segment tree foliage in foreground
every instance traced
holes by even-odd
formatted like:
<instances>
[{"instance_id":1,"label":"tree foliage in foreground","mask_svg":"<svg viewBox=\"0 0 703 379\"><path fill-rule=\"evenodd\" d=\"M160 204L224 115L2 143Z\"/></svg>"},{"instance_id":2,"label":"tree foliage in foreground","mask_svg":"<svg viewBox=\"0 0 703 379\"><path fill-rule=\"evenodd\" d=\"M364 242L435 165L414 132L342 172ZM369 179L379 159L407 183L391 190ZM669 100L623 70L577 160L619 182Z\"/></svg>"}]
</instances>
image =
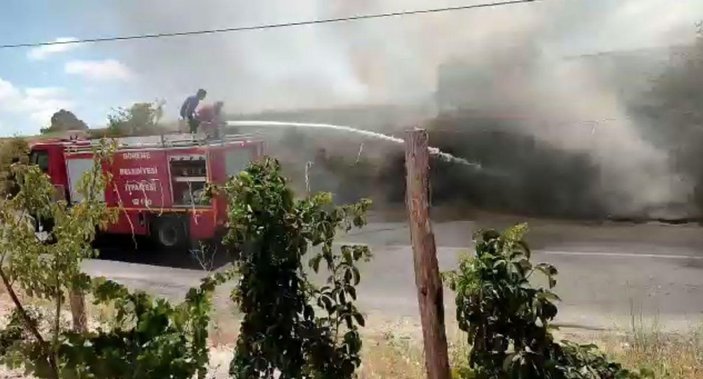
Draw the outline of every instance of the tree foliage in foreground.
<instances>
[{"instance_id":1,"label":"tree foliage in foreground","mask_svg":"<svg viewBox=\"0 0 703 379\"><path fill-rule=\"evenodd\" d=\"M367 246L343 246L338 249L332 245L338 229L345 232L365 224L365 213L371 203L365 200L345 207L332 207L330 194L320 194L296 201L281 173L279 162L269 159L254 165L227 183L223 190L229 200L229 230L225 242L234 257L234 263L240 276L233 298L244 315L230 372L236 378L273 377L275 371L279 372L282 379L301 378L352 378L360 364L361 339L358 328L366 322L355 304L360 276L356 263L370 256ZM324 272L327 278L321 287L315 286L307 274L311 271Z\"/></svg>"},{"instance_id":2,"label":"tree foliage in foreground","mask_svg":"<svg viewBox=\"0 0 703 379\"><path fill-rule=\"evenodd\" d=\"M0 199L0 277L12 300L15 308L9 324L0 333L0 361L11 367L22 368L38 378L180 378L205 377L208 359L207 333L211 307L211 295L216 285L228 279L230 274L225 272L203 280L201 286L190 290L184 302L175 306L162 299L154 299L142 292L131 292L119 284L101 279L92 279L80 271L82 260L96 255L91 245L97 229L113 221L115 216L95 194L103 190L110 179L103 167L110 164L110 148L106 145L94 154L94 167L83 177L79 186L84 200L70 206L64 201L55 201L54 190L46 175L36 166L14 165L12 169L20 190L15 196ZM74 331L66 326L62 314L69 293L92 292L96 304L111 304L116 311L116 318L109 326L87 331ZM54 226L43 235L34 232L35 219L44 220L51 219ZM27 306L39 299L52 304L50 311L37 313Z\"/></svg>"},{"instance_id":3,"label":"tree foliage in foreground","mask_svg":"<svg viewBox=\"0 0 703 379\"><path fill-rule=\"evenodd\" d=\"M238 272L239 284L233 295L245 315L230 372L237 378L271 377L278 370L283 378L351 378L360 364L361 340L358 329L365 321L355 304L360 276L356 263L370 255L366 246L345 246L333 250L333 241L338 229L346 231L365 224L364 214L370 204L366 201L344 207L331 207L329 195L321 194L302 200L295 200L274 159L254 164L222 188L229 199L230 222L227 242L237 270L227 270L204 279L199 287L190 290L181 304L174 305L141 292L132 292L117 283L100 278L93 279L79 271L82 260L96 255L91 246L96 230L114 221L116 214L95 196L111 179L105 168L111 164L110 147L105 145L95 155L93 168L81 181L82 202L69 206L65 201L54 201L54 188L38 167L19 165L12 166L19 188L17 195L0 199L0 276L16 306L7 326L0 331L0 362L41 378L203 378L207 376L208 353L208 330L214 289ZM62 315L69 293L90 292L96 305L111 305L115 311L115 319L109 324L82 330L68 328ZM312 271L325 271L328 280L318 288L309 280L303 257ZM43 235L35 233L34 225L37 220L51 219L53 227ZM53 305L51 309L38 311L29 305L38 298Z\"/></svg>"},{"instance_id":4,"label":"tree foliage in foreground","mask_svg":"<svg viewBox=\"0 0 703 379\"><path fill-rule=\"evenodd\" d=\"M17 190L17 186L15 181L11 172L11 165L14 163L27 163L28 159L29 147L27 142L23 138L17 137L0 140L0 197L5 197L11 194Z\"/></svg>"},{"instance_id":5,"label":"tree foliage in foreground","mask_svg":"<svg viewBox=\"0 0 703 379\"><path fill-rule=\"evenodd\" d=\"M557 269L551 265L543 263L532 265L530 247L522 240L527 227L523 224L512 228L501 234L493 230L478 232L475 257L462 259L456 271L444 274L449 287L456 293L456 316L460 329L467 333L467 338L470 349L467 368L462 372L466 378L494 379L511 378L534 379L585 379L638 378L651 377L651 373L643 370L639 373L628 371L619 364L608 360L594 345L579 345L567 341L555 342L551 330L551 322L557 314L557 307L554 302L560 300L552 290L556 284ZM535 272L546 276L547 287L534 287L529 280Z\"/></svg>"}]
</instances>

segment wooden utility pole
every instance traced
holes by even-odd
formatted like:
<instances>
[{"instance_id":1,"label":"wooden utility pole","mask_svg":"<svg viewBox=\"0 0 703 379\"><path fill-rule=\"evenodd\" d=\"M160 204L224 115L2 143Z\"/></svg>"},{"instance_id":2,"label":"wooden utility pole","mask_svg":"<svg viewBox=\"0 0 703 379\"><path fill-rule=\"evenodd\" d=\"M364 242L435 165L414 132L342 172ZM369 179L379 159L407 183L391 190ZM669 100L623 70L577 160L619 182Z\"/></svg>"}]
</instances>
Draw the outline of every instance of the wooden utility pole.
<instances>
[{"instance_id":1,"label":"wooden utility pole","mask_svg":"<svg viewBox=\"0 0 703 379\"><path fill-rule=\"evenodd\" d=\"M413 252L415 277L423 334L426 370L428 379L450 379L446 333L444 319L443 290L438 267L435 240L429 215L429 162L428 135L425 130L415 129L406 133L405 144L406 172L406 201L409 217L409 222Z\"/></svg>"}]
</instances>

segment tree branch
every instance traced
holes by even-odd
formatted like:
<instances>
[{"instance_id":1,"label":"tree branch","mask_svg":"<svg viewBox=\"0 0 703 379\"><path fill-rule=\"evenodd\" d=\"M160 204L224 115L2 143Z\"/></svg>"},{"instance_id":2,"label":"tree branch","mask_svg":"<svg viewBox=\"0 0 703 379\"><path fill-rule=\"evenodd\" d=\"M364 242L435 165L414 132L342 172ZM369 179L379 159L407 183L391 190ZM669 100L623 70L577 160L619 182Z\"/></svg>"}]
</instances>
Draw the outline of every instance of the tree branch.
<instances>
[{"instance_id":1,"label":"tree branch","mask_svg":"<svg viewBox=\"0 0 703 379\"><path fill-rule=\"evenodd\" d=\"M26 327L37 340L40 344L46 355L52 368L52 378L58 379L58 367L55 358L52 354L49 354L49 348L47 343L41 335L35 323L28 314L26 310L20 301L9 280L4 270L0 266L0 276L12 300L20 314L24 322Z\"/></svg>"},{"instance_id":2,"label":"tree branch","mask_svg":"<svg viewBox=\"0 0 703 379\"><path fill-rule=\"evenodd\" d=\"M62 293L60 284L58 274L56 276L56 308L55 310L56 312L54 320L54 333L52 341L52 352L55 363L59 361L58 352L59 348L58 343L60 331L60 320L62 297Z\"/></svg>"},{"instance_id":3,"label":"tree branch","mask_svg":"<svg viewBox=\"0 0 703 379\"><path fill-rule=\"evenodd\" d=\"M30 331L41 344L45 344L46 343L36 327L35 323L29 316L19 299L10 283L8 278L4 270L0 268L0 276L13 302L20 313L27 327Z\"/></svg>"}]
</instances>

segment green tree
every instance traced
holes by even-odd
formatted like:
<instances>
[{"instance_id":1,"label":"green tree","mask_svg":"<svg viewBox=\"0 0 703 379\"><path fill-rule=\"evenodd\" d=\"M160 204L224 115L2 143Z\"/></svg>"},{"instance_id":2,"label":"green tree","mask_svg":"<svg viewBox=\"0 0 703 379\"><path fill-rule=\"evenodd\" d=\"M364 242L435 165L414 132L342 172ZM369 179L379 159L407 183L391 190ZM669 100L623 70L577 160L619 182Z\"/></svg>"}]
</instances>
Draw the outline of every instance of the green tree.
<instances>
[{"instance_id":1,"label":"green tree","mask_svg":"<svg viewBox=\"0 0 703 379\"><path fill-rule=\"evenodd\" d=\"M552 265L544 263L533 265L529 248L523 238L528 226L522 224L509 229L502 233L491 230L478 232L476 238L475 257L466 257L461 260L456 271L444 274L446 283L456 294L456 318L460 329L466 333L469 346L468 367L456 368L461 377L481 379L523 378L528 379L633 379L653 376L650 371L630 372L617 363L609 361L594 345L580 345L564 341L557 343L551 333L551 323L558 311L555 302L560 299L552 290L556 284L557 269ZM547 280L547 287L534 287L529 280L536 273L544 274Z\"/></svg>"},{"instance_id":2,"label":"green tree","mask_svg":"<svg viewBox=\"0 0 703 379\"><path fill-rule=\"evenodd\" d=\"M333 207L330 194L320 194L301 200L296 200L281 174L279 163L271 158L255 164L228 182L223 189L229 200L229 231L224 242L234 257L234 264L240 275L238 286L232 296L243 315L234 358L229 371L236 378L273 377L275 371L279 371L281 379L302 378L352 378L360 362L361 340L358 329L366 322L354 303L357 297L356 285L361 281L356 262L369 257L370 253L367 246L343 246L338 250L332 246L338 230L345 231L365 225L364 214L371 203L365 200L349 206ZM305 259L313 272L321 270L327 274L327 280L320 288L309 279Z\"/></svg>"},{"instance_id":3,"label":"green tree","mask_svg":"<svg viewBox=\"0 0 703 379\"><path fill-rule=\"evenodd\" d=\"M40 373L46 373L47 377L58 377L59 367L58 359L60 343L60 316L66 293L87 288L88 284L87 278L79 272L79 265L81 260L94 254L90 244L94 238L96 227L110 221L109 213L93 194L108 180L100 168L100 162L96 161L95 167L80 185L87 200L71 207L64 201L53 201L54 189L46 176L35 166L16 165L12 167L12 172L18 183L19 191L15 196L0 201L0 276L27 328L35 338L36 346L42 358L36 363ZM27 294L52 301L55 305L55 311L49 327L52 332L52 338L43 337L35 320L31 320L15 292L15 287L19 287ZM52 219L55 224L50 237L42 241L35 233L33 219ZM101 159L101 155L96 153L96 160Z\"/></svg>"},{"instance_id":4,"label":"green tree","mask_svg":"<svg viewBox=\"0 0 703 379\"><path fill-rule=\"evenodd\" d=\"M208 358L207 336L212 293L216 285L230 279L231 273L220 273L203 280L201 286L190 290L184 302L175 306L162 299L154 299L142 292L131 292L119 284L102 279L92 279L80 271L81 261L96 255L91 245L97 231L115 220L116 212L108 209L95 193L104 190L110 179L104 168L112 163L106 143L94 156L93 169L82 178L79 187L83 195L82 201L69 207L65 201L53 201L53 187L46 176L35 166L16 165L12 168L19 184L19 192L13 197L0 199L0 277L16 307L10 324L0 332L0 361L11 367L21 367L38 378L170 378L189 379L193 377L205 378ZM110 326L95 330L71 330L64 327L61 312L67 302L68 295L91 290L97 304L112 304L117 314ZM53 220L53 228L44 237L35 233L33 218ZM52 304L51 311L37 313L28 305L32 299L42 299ZM25 296L18 296L20 289Z\"/></svg>"},{"instance_id":5,"label":"green tree","mask_svg":"<svg viewBox=\"0 0 703 379\"><path fill-rule=\"evenodd\" d=\"M164 107L166 103L166 100L162 99L157 99L153 104L155 125L156 124L160 124L159 123L163 117L164 113Z\"/></svg>"},{"instance_id":6,"label":"green tree","mask_svg":"<svg viewBox=\"0 0 703 379\"><path fill-rule=\"evenodd\" d=\"M130 136L154 134L160 132L159 122L163 114L163 102L155 103L136 103L128 108L118 108L108 115L108 134L112 136Z\"/></svg>"},{"instance_id":7,"label":"green tree","mask_svg":"<svg viewBox=\"0 0 703 379\"><path fill-rule=\"evenodd\" d=\"M17 191L17 184L13 177L11 170L12 163L28 163L28 158L29 146L24 138L16 137L4 140L0 142L0 198L5 197Z\"/></svg>"},{"instance_id":8,"label":"green tree","mask_svg":"<svg viewBox=\"0 0 703 379\"><path fill-rule=\"evenodd\" d=\"M75 114L70 111L64 109L60 109L60 110L54 113L51 118L50 125L48 128L41 129L42 134L53 132L75 130L88 130L88 125L84 121L78 118Z\"/></svg>"}]
</instances>

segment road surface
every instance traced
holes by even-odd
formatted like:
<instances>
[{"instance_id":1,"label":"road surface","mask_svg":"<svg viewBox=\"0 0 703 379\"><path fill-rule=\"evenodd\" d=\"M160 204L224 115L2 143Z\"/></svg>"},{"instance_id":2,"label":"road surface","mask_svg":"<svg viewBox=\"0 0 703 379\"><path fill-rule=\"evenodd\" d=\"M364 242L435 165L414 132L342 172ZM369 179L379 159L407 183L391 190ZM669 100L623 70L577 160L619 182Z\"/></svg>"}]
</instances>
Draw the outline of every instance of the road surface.
<instances>
[{"instance_id":1,"label":"road surface","mask_svg":"<svg viewBox=\"0 0 703 379\"><path fill-rule=\"evenodd\" d=\"M697 225L605 224L601 225L565 222L531 221L528 241L535 250L533 261L548 262L557 266L559 273L556 291L562 298L557 321L564 326L592 329L627 328L633 318L643 318L646 323L656 322L658 328L680 330L698 327L703 315L703 228ZM407 226L401 222L374 222L363 230L339 238L340 242L364 243L371 246L374 256L372 261L362 265L362 282L358 290L361 306L365 312L383 319L418 319L411 251ZM181 299L188 287L196 285L204 274L202 270L178 268L110 260L115 257L85 262L85 269L89 274L108 276L129 286L173 299ZM441 270L453 269L460 255L470 251L472 231L485 227L503 227L517 221L506 217L493 219L489 222L455 221L438 222L434 224ZM453 296L447 292L445 298L448 319L454 317ZM222 304L228 301L225 288L217 297Z\"/></svg>"}]
</instances>

